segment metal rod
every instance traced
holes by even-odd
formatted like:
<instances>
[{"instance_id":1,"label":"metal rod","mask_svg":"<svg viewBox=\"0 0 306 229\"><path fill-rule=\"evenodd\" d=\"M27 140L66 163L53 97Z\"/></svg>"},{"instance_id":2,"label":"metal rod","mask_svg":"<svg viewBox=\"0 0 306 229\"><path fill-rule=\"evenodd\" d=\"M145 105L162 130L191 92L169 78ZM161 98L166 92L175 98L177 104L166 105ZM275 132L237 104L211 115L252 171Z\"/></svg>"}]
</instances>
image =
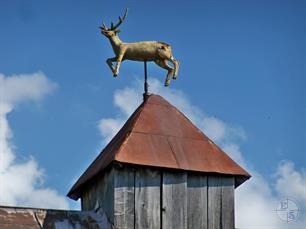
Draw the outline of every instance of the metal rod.
<instances>
[{"instance_id":1,"label":"metal rod","mask_svg":"<svg viewBox=\"0 0 306 229\"><path fill-rule=\"evenodd\" d=\"M144 93L143 95L144 101L146 100L149 94L148 91L147 75L147 61L144 61Z\"/></svg>"}]
</instances>

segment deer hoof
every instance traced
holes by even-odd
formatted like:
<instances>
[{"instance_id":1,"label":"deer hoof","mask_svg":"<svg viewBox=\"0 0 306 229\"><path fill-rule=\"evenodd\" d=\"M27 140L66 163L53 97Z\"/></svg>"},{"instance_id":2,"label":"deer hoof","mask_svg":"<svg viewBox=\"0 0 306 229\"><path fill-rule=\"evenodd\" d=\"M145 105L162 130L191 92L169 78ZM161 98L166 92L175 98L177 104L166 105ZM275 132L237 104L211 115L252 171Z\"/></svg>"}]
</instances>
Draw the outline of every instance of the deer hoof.
<instances>
[{"instance_id":1,"label":"deer hoof","mask_svg":"<svg viewBox=\"0 0 306 229\"><path fill-rule=\"evenodd\" d=\"M177 79L177 75L173 75L173 79L176 80Z\"/></svg>"},{"instance_id":2,"label":"deer hoof","mask_svg":"<svg viewBox=\"0 0 306 229\"><path fill-rule=\"evenodd\" d=\"M113 76L115 77L118 76L119 71L115 69L113 72Z\"/></svg>"},{"instance_id":3,"label":"deer hoof","mask_svg":"<svg viewBox=\"0 0 306 229\"><path fill-rule=\"evenodd\" d=\"M166 81L164 86L166 87L170 85L170 81Z\"/></svg>"}]
</instances>

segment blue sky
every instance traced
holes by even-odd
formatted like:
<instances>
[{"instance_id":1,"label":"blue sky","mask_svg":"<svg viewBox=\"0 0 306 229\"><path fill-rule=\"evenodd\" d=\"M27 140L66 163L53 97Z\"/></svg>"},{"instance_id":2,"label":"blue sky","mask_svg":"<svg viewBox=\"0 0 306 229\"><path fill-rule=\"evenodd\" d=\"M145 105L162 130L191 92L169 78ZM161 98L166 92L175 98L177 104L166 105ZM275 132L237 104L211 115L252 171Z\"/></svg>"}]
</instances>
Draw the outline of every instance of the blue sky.
<instances>
[{"instance_id":1,"label":"blue sky","mask_svg":"<svg viewBox=\"0 0 306 229\"><path fill-rule=\"evenodd\" d=\"M143 63L123 62L119 75L115 80L105 62L105 58L114 57L109 42L100 33L98 27L103 19L109 26L110 20L115 20L129 7L129 14L121 27L120 38L124 41L153 40L164 41L171 44L174 55L181 63L178 81L172 81L169 92L179 92L205 116L214 118L243 131L245 136L235 140L243 154L244 160L270 183L275 182L275 172L283 160L292 162L296 171L305 172L306 162L306 1L233 1L224 1L75 1L0 1L0 26L1 30L0 43L0 73L6 77L23 74L43 73L49 81L57 85L48 96L38 102L29 102L18 103L6 117L14 135L11 140L16 156L16 162L28 161L32 156L45 171L45 186L54 188L59 194L64 195L68 192L73 182L97 155L104 143L98 125L102 118L126 118L114 104L114 93L119 93L128 87L142 94L134 82L143 78ZM166 72L150 62L148 68L150 77L164 82Z\"/></svg>"}]
</instances>

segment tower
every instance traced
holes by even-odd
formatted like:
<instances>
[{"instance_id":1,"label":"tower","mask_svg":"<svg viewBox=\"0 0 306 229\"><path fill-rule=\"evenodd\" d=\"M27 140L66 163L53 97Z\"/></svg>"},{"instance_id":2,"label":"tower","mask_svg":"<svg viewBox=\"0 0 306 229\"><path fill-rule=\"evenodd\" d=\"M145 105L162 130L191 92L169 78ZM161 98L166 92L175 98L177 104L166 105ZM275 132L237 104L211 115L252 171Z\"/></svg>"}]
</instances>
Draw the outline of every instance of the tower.
<instances>
[{"instance_id":1,"label":"tower","mask_svg":"<svg viewBox=\"0 0 306 229\"><path fill-rule=\"evenodd\" d=\"M68 196L75 200L81 198L82 210L90 210L102 208L111 222L118 228L181 228L234 229L234 189L250 178L250 174L237 164L176 108L160 96L151 94L135 111L120 130L83 174L69 191Z\"/></svg>"}]
</instances>

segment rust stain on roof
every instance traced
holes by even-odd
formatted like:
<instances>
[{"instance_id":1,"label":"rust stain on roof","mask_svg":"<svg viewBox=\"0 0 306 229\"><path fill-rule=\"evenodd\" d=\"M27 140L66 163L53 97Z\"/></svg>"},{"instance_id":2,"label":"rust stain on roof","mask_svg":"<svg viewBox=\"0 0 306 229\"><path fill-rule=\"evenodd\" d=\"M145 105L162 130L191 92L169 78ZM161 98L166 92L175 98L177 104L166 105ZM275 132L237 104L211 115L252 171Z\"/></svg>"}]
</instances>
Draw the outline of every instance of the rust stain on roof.
<instances>
[{"instance_id":1,"label":"rust stain on roof","mask_svg":"<svg viewBox=\"0 0 306 229\"><path fill-rule=\"evenodd\" d=\"M14 207L0 206L0 229L38 229L42 228L46 229L63 228L81 228L110 229L114 228L108 221L106 216L102 210L96 212L94 211L76 211L45 209L30 208Z\"/></svg>"},{"instance_id":2,"label":"rust stain on roof","mask_svg":"<svg viewBox=\"0 0 306 229\"><path fill-rule=\"evenodd\" d=\"M229 175L233 175L237 177L236 182L236 186L238 186L251 176L251 175L236 163L203 133L185 116L176 108L160 96L156 95L150 95L146 101L141 104L131 116L120 130L74 185L68 194L69 197L76 200L80 197L80 192L84 184L106 168L113 161L132 164L184 170Z\"/></svg>"}]
</instances>

